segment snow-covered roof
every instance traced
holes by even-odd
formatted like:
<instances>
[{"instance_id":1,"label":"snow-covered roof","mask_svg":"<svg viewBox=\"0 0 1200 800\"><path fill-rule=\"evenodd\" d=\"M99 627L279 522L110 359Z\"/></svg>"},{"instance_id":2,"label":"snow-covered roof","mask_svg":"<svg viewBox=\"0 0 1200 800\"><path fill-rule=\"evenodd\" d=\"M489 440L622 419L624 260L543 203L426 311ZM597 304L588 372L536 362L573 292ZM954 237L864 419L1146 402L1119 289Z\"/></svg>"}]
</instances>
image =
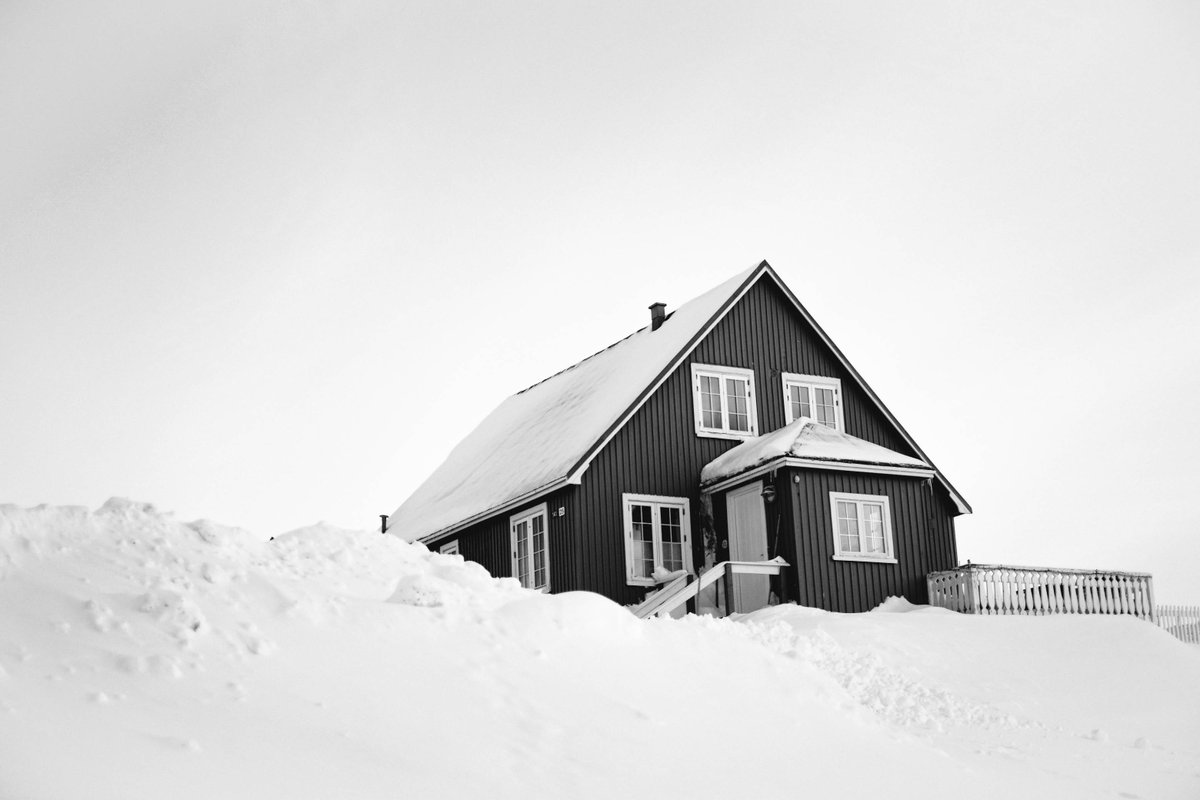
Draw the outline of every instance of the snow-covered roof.
<instances>
[{"instance_id":1,"label":"snow-covered roof","mask_svg":"<svg viewBox=\"0 0 1200 800\"><path fill-rule=\"evenodd\" d=\"M701 485L709 486L774 462L790 459L806 462L827 463L830 468L849 465L919 470L932 474L933 468L924 461L830 428L810 418L802 417L780 429L749 440L727 451L705 466L701 473Z\"/></svg>"},{"instance_id":2,"label":"snow-covered roof","mask_svg":"<svg viewBox=\"0 0 1200 800\"><path fill-rule=\"evenodd\" d=\"M676 309L656 331L646 327L586 359L506 399L451 451L446 459L389 518L388 529L411 542L452 531L537 498L561 486L579 482L590 461L705 335L761 276L770 276L872 401L921 457L923 452L765 260ZM939 472L938 476L961 513L971 513L968 504ZM908 458L880 447L892 457ZM926 459L920 466L936 471Z\"/></svg>"},{"instance_id":3,"label":"snow-covered roof","mask_svg":"<svg viewBox=\"0 0 1200 800\"><path fill-rule=\"evenodd\" d=\"M447 458L390 517L387 527L409 541L420 539L546 492L569 482L577 482L589 456L639 400L656 386L659 378L684 356L718 314L737 297L767 265L763 262L679 307L655 330L644 328L604 350L505 400L450 452Z\"/></svg>"}]
</instances>

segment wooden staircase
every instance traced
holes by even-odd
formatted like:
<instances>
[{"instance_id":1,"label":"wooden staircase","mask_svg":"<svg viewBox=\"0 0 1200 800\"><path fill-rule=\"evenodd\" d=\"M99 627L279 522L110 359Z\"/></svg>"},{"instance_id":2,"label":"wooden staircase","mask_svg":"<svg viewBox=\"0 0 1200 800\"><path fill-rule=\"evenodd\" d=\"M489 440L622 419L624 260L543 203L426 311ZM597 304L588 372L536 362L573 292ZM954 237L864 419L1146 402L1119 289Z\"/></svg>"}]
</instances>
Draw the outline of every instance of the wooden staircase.
<instances>
[{"instance_id":1,"label":"wooden staircase","mask_svg":"<svg viewBox=\"0 0 1200 800\"><path fill-rule=\"evenodd\" d=\"M640 619L668 615L720 579L725 581L726 616L737 611L734 607L732 581L735 574L777 575L789 564L781 558L777 557L767 561L726 561L718 563L698 577L685 573L678 576L650 595L639 605L631 610Z\"/></svg>"}]
</instances>

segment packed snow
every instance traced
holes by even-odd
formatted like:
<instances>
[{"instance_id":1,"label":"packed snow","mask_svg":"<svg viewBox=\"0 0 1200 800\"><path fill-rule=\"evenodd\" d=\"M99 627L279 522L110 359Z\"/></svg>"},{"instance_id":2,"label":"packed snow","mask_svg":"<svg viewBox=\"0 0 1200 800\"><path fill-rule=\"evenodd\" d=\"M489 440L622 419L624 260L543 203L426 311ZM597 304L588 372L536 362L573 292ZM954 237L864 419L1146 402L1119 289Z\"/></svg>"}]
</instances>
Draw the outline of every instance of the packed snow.
<instances>
[{"instance_id":1,"label":"packed snow","mask_svg":"<svg viewBox=\"0 0 1200 800\"><path fill-rule=\"evenodd\" d=\"M932 467L921 459L905 455L871 442L838 431L807 417L800 417L782 428L746 441L723 453L704 467L701 473L701 484L712 484L774 461L791 457L813 461L881 465L928 471L932 475Z\"/></svg>"},{"instance_id":2,"label":"packed snow","mask_svg":"<svg viewBox=\"0 0 1200 800\"><path fill-rule=\"evenodd\" d=\"M698 617L642 621L597 594L535 594L463 560L388 536L318 525L263 540L239 529L205 521L183 523L147 504L114 499L100 508L0 506L0 798L387 798L685 796L763 797L1200 798L1200 651L1137 619L1104 617L969 617L892 598L870 614L837 614L780 605L733 619Z\"/></svg>"}]
</instances>

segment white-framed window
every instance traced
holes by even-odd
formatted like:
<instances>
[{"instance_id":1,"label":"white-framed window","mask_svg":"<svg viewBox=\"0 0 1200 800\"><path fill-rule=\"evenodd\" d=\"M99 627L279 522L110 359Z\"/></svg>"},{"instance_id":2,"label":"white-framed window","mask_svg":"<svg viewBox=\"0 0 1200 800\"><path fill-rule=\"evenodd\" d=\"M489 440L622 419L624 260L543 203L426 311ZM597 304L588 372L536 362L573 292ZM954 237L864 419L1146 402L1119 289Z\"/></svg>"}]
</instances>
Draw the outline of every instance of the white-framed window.
<instances>
[{"instance_id":1,"label":"white-framed window","mask_svg":"<svg viewBox=\"0 0 1200 800\"><path fill-rule=\"evenodd\" d=\"M830 500L834 532L834 559L896 563L889 497L883 496L830 492Z\"/></svg>"},{"instance_id":2,"label":"white-framed window","mask_svg":"<svg viewBox=\"0 0 1200 800\"><path fill-rule=\"evenodd\" d=\"M758 436L755 402L754 371L749 369L693 364L692 369L695 428L697 435L719 438L744 439Z\"/></svg>"},{"instance_id":3,"label":"white-framed window","mask_svg":"<svg viewBox=\"0 0 1200 800\"><path fill-rule=\"evenodd\" d=\"M440 546L439 551L441 554L454 555L459 555L459 543L457 539L456 540L452 540Z\"/></svg>"},{"instance_id":4,"label":"white-framed window","mask_svg":"<svg viewBox=\"0 0 1200 800\"><path fill-rule=\"evenodd\" d=\"M545 503L510 517L510 528L513 576L526 588L548 591L550 587L549 577L548 528L547 507Z\"/></svg>"},{"instance_id":5,"label":"white-framed window","mask_svg":"<svg viewBox=\"0 0 1200 800\"><path fill-rule=\"evenodd\" d=\"M623 494L627 573L627 584L653 586L665 575L683 570L693 574L688 498L632 494Z\"/></svg>"},{"instance_id":6,"label":"white-framed window","mask_svg":"<svg viewBox=\"0 0 1200 800\"><path fill-rule=\"evenodd\" d=\"M840 431L845 431L841 397L841 379L820 376L785 373L782 376L786 423L790 423L801 417L809 417L822 424Z\"/></svg>"}]
</instances>

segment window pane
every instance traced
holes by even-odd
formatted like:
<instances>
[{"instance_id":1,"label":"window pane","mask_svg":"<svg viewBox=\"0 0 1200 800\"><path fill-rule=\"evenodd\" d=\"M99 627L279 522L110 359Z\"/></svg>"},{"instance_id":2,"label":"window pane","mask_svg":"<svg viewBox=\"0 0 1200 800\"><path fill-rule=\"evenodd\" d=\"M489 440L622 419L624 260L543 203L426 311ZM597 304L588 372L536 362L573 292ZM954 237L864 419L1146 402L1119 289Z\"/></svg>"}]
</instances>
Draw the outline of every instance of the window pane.
<instances>
[{"instance_id":1,"label":"window pane","mask_svg":"<svg viewBox=\"0 0 1200 800\"><path fill-rule=\"evenodd\" d=\"M669 571L675 571L683 569L683 546L681 516L681 508L662 505L659 509L663 559L663 568Z\"/></svg>"},{"instance_id":2,"label":"window pane","mask_svg":"<svg viewBox=\"0 0 1200 800\"><path fill-rule=\"evenodd\" d=\"M547 586L546 573L546 551L545 518L539 515L531 519L532 529L533 576L532 588L541 588Z\"/></svg>"},{"instance_id":3,"label":"window pane","mask_svg":"<svg viewBox=\"0 0 1200 800\"><path fill-rule=\"evenodd\" d=\"M633 574L635 578L650 578L654 569L653 552L653 525L652 506L634 503L631 508L633 550Z\"/></svg>"},{"instance_id":4,"label":"window pane","mask_svg":"<svg viewBox=\"0 0 1200 800\"><path fill-rule=\"evenodd\" d=\"M885 543L882 504L864 503L863 507L865 551L869 553L885 554Z\"/></svg>"},{"instance_id":5,"label":"window pane","mask_svg":"<svg viewBox=\"0 0 1200 800\"><path fill-rule=\"evenodd\" d=\"M650 578L653 573L654 566L653 541L646 541L640 545L640 551L635 554L635 577Z\"/></svg>"},{"instance_id":6,"label":"window pane","mask_svg":"<svg viewBox=\"0 0 1200 800\"><path fill-rule=\"evenodd\" d=\"M841 549L845 552L861 552L857 506L853 502L837 501L838 529Z\"/></svg>"},{"instance_id":7,"label":"window pane","mask_svg":"<svg viewBox=\"0 0 1200 800\"><path fill-rule=\"evenodd\" d=\"M724 428L722 416L722 399L720 385L720 379L715 376L700 376L702 426L706 428L720 429Z\"/></svg>"},{"instance_id":8,"label":"window pane","mask_svg":"<svg viewBox=\"0 0 1200 800\"><path fill-rule=\"evenodd\" d=\"M750 430L748 407L748 382L742 379L726 378L726 389L729 413L729 429L733 431L746 432Z\"/></svg>"},{"instance_id":9,"label":"window pane","mask_svg":"<svg viewBox=\"0 0 1200 800\"><path fill-rule=\"evenodd\" d=\"M815 407L815 417L818 422L830 427L836 427L836 417L835 394L834 389L814 387Z\"/></svg>"},{"instance_id":10,"label":"window pane","mask_svg":"<svg viewBox=\"0 0 1200 800\"><path fill-rule=\"evenodd\" d=\"M663 543L663 568L670 572L678 571L683 569L683 550L681 544L675 544Z\"/></svg>"},{"instance_id":11,"label":"window pane","mask_svg":"<svg viewBox=\"0 0 1200 800\"><path fill-rule=\"evenodd\" d=\"M523 587L530 588L529 561L528 521L521 521L514 526L514 535L516 540L517 562L516 576Z\"/></svg>"}]
</instances>

